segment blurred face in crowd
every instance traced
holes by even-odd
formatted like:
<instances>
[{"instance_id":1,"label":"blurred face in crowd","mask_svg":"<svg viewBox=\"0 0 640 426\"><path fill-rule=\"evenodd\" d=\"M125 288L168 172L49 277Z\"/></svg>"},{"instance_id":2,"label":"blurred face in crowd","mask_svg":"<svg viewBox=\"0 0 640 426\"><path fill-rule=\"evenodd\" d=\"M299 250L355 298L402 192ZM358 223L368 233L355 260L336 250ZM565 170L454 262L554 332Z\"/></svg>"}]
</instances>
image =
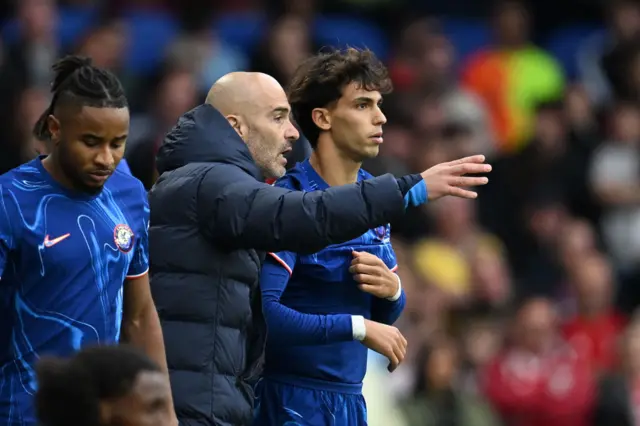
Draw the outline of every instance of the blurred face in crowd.
<instances>
[{"instance_id":1,"label":"blurred face in crowd","mask_svg":"<svg viewBox=\"0 0 640 426\"><path fill-rule=\"evenodd\" d=\"M18 3L18 16L23 25L23 33L28 40L50 41L49 37L54 29L56 18L56 14L54 0L20 0Z\"/></svg>"},{"instance_id":2,"label":"blurred face in crowd","mask_svg":"<svg viewBox=\"0 0 640 426\"><path fill-rule=\"evenodd\" d=\"M562 112L558 109L545 109L538 113L535 120L535 140L540 152L550 155L557 154L563 152L565 147L565 130L562 118Z\"/></svg>"},{"instance_id":3,"label":"blurred face in crowd","mask_svg":"<svg viewBox=\"0 0 640 426\"><path fill-rule=\"evenodd\" d=\"M346 156L356 162L361 162L367 159L376 157L383 142L382 129L387 120L380 107L382 102L382 95L377 91L368 91L355 82L350 82L343 90L342 95L335 104L327 108L315 108L312 113L316 124L323 131L328 132L335 146Z\"/></svg>"},{"instance_id":4,"label":"blurred face in crowd","mask_svg":"<svg viewBox=\"0 0 640 426\"><path fill-rule=\"evenodd\" d=\"M184 71L177 71L167 75L161 83L157 100L157 114L159 119L168 127L173 125L184 112L189 110L196 106L198 94L196 84L191 73Z\"/></svg>"},{"instance_id":5,"label":"blurred face in crowd","mask_svg":"<svg viewBox=\"0 0 640 426\"><path fill-rule=\"evenodd\" d=\"M101 108L84 106L79 109L71 107L67 110L63 110L58 117L51 115L48 120L49 130L52 136L52 147L69 182L78 190L90 193L98 193L112 174L123 157L128 134L130 117L128 108Z\"/></svg>"},{"instance_id":6,"label":"blurred face in crowd","mask_svg":"<svg viewBox=\"0 0 640 426\"><path fill-rule=\"evenodd\" d=\"M605 258L599 255L592 255L583 258L579 264L575 264L573 272L573 284L578 300L578 305L580 310L583 315L595 315L603 313L609 308L612 296L613 278L611 267Z\"/></svg>"},{"instance_id":7,"label":"blurred face in crowd","mask_svg":"<svg viewBox=\"0 0 640 426\"><path fill-rule=\"evenodd\" d=\"M424 371L425 377L430 389L435 390L444 390L451 386L457 372L458 354L455 346L449 342L443 342L434 347L424 366Z\"/></svg>"},{"instance_id":8,"label":"blurred face in crowd","mask_svg":"<svg viewBox=\"0 0 640 426\"><path fill-rule=\"evenodd\" d=\"M309 30L304 20L297 16L291 15L282 18L275 24L271 31L269 43L270 55L273 60L277 61L280 69L288 76L292 76L298 66L310 53L310 47Z\"/></svg>"},{"instance_id":9,"label":"blurred face in crowd","mask_svg":"<svg viewBox=\"0 0 640 426\"><path fill-rule=\"evenodd\" d=\"M422 70L420 78L424 79L434 84L445 83L455 75L452 71L455 59L453 47L451 43L443 34L437 33L432 33L424 36L424 48L422 56Z\"/></svg>"},{"instance_id":10,"label":"blurred face in crowd","mask_svg":"<svg viewBox=\"0 0 640 426\"><path fill-rule=\"evenodd\" d=\"M37 140L32 135L32 129L42 113L42 111L47 109L49 101L49 94L44 91L36 89L27 89L21 94L18 106L19 114L22 118L19 123L21 127L20 131L27 139L27 145L23 147L32 154L34 151L38 154L44 154L49 151L44 141Z\"/></svg>"},{"instance_id":11,"label":"blurred face in crowd","mask_svg":"<svg viewBox=\"0 0 640 426\"><path fill-rule=\"evenodd\" d=\"M490 323L476 322L465 330L464 343L465 356L474 367L482 366L489 362L495 355L499 351L501 343L501 333L498 327Z\"/></svg>"},{"instance_id":12,"label":"blurred face in crowd","mask_svg":"<svg viewBox=\"0 0 640 426\"><path fill-rule=\"evenodd\" d=\"M165 375L159 372L148 371L139 373L130 392L122 397L112 400L101 402L102 425L107 426L170 426L170 415L172 408L170 402L170 388Z\"/></svg>"},{"instance_id":13,"label":"blurred face in crowd","mask_svg":"<svg viewBox=\"0 0 640 426\"><path fill-rule=\"evenodd\" d=\"M631 40L640 33L640 6L633 1L623 0L613 5L610 16L612 27L616 37L624 41L627 40Z\"/></svg>"},{"instance_id":14,"label":"blurred face in crowd","mask_svg":"<svg viewBox=\"0 0 640 426\"><path fill-rule=\"evenodd\" d=\"M251 83L252 103L246 104L241 113L228 118L232 125L247 144L254 160L262 172L265 178L277 178L285 175L287 162L285 155L292 150L292 145L299 137L299 133L291 121L291 109L284 90L276 80L269 76L260 73Z\"/></svg>"},{"instance_id":15,"label":"blurred face in crowd","mask_svg":"<svg viewBox=\"0 0 640 426\"><path fill-rule=\"evenodd\" d=\"M555 244L558 240L564 225L567 219L567 213L565 208L562 204L555 202L551 202L540 205L535 205L528 211L528 221L530 230L536 240L542 244L547 245Z\"/></svg>"},{"instance_id":16,"label":"blurred face in crowd","mask_svg":"<svg viewBox=\"0 0 640 426\"><path fill-rule=\"evenodd\" d=\"M524 6L518 2L514 1L507 1L498 8L495 17L495 28L499 42L503 47L514 48L520 46L528 41L529 33L529 16L528 12Z\"/></svg>"},{"instance_id":17,"label":"blurred face in crowd","mask_svg":"<svg viewBox=\"0 0 640 426\"><path fill-rule=\"evenodd\" d=\"M534 299L525 304L518 313L514 339L522 348L537 353L545 351L549 346L555 334L556 320L555 312L549 301L542 299Z\"/></svg>"},{"instance_id":18,"label":"blurred face in crowd","mask_svg":"<svg viewBox=\"0 0 640 426\"><path fill-rule=\"evenodd\" d=\"M436 207L433 211L434 212L438 235L455 244L459 238L468 236L472 233L475 226L475 205L472 201L459 198L450 197L442 200L441 204Z\"/></svg>"},{"instance_id":19,"label":"blurred face in crowd","mask_svg":"<svg viewBox=\"0 0 640 426\"><path fill-rule=\"evenodd\" d=\"M571 220L564 228L560 235L559 248L561 258L565 268L580 267L586 256L594 252L596 246L594 230L588 222L580 220Z\"/></svg>"},{"instance_id":20,"label":"blurred face in crowd","mask_svg":"<svg viewBox=\"0 0 640 426\"><path fill-rule=\"evenodd\" d=\"M613 118L614 136L618 141L628 143L637 143L640 139L640 110L634 106L628 105L620 105L615 109Z\"/></svg>"},{"instance_id":21,"label":"blurred face in crowd","mask_svg":"<svg viewBox=\"0 0 640 426\"><path fill-rule=\"evenodd\" d=\"M498 306L508 301L511 291L511 283L506 260L499 250L487 247L483 247L477 250L472 260L472 269L476 294L479 299L494 306Z\"/></svg>"},{"instance_id":22,"label":"blurred face in crowd","mask_svg":"<svg viewBox=\"0 0 640 426\"><path fill-rule=\"evenodd\" d=\"M93 64L98 67L113 69L118 68L121 64L126 46L127 40L124 26L121 23L115 22L108 25L98 28L88 36L81 47L80 52L82 55L93 58Z\"/></svg>"}]
</instances>

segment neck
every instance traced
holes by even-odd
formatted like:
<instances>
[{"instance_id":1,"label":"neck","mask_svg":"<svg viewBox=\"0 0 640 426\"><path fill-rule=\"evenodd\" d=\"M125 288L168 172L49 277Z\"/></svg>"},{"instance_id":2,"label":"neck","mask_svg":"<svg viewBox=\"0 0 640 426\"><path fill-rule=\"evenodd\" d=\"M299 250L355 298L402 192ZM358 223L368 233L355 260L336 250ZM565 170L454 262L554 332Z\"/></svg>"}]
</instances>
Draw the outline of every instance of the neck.
<instances>
[{"instance_id":1,"label":"neck","mask_svg":"<svg viewBox=\"0 0 640 426\"><path fill-rule=\"evenodd\" d=\"M42 161L42 165L57 183L66 188L72 190L77 190L77 188L73 185L72 181L62 169L59 165L59 163L53 154L48 154Z\"/></svg>"},{"instance_id":2,"label":"neck","mask_svg":"<svg viewBox=\"0 0 640 426\"><path fill-rule=\"evenodd\" d=\"M310 164L329 186L339 186L357 182L358 172L361 166L362 162L355 161L336 148L336 145L331 141L323 144L319 141L317 147L313 151L310 157Z\"/></svg>"}]
</instances>

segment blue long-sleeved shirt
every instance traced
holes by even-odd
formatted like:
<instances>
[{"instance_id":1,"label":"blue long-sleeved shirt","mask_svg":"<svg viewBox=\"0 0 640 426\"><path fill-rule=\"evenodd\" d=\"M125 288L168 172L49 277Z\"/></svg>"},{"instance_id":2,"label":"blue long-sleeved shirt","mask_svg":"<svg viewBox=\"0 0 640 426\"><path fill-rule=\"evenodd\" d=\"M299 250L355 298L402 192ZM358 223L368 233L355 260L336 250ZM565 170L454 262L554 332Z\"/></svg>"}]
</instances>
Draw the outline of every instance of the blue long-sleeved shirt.
<instances>
[{"instance_id":1,"label":"blue long-sleeved shirt","mask_svg":"<svg viewBox=\"0 0 640 426\"><path fill-rule=\"evenodd\" d=\"M396 321L403 309L406 301L404 293L395 301L380 299L360 290L348 269L353 259L353 251L365 251L380 257L391 271L397 268L395 256L390 243L390 228L388 225L371 230L359 237L343 244L332 245L317 253L309 255L287 252L269 253L262 270L261 283L264 314L268 329L265 375L296 383L302 383L323 389L350 388L359 392L366 369L368 349L353 337L351 315L358 315L379 322L390 324ZM276 185L309 191L324 189L327 185L306 161L296 166ZM362 170L358 179L366 179L369 175Z\"/></svg>"}]
</instances>

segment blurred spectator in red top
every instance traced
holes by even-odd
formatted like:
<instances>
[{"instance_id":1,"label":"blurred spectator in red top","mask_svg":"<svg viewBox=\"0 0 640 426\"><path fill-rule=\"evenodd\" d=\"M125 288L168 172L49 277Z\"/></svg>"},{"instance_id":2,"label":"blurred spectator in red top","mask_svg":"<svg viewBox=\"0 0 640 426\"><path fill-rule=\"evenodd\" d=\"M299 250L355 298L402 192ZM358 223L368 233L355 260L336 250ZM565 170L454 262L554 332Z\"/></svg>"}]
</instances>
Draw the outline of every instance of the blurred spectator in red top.
<instances>
[{"instance_id":1,"label":"blurred spectator in red top","mask_svg":"<svg viewBox=\"0 0 640 426\"><path fill-rule=\"evenodd\" d=\"M565 324L562 329L565 337L579 353L589 358L597 372L612 368L617 365L617 342L626 322L625 318L612 307L614 286L612 269L609 263L602 255L595 253L580 259L569 272L571 285L576 298L577 308L577 314Z\"/></svg>"},{"instance_id":2,"label":"blurred spectator in red top","mask_svg":"<svg viewBox=\"0 0 640 426\"><path fill-rule=\"evenodd\" d=\"M483 388L487 396L501 416L505 426L589 426L593 397L593 383L588 363L578 355L574 349L563 341L558 331L556 315L549 300L535 297L525 302L517 313L512 336L512 344L490 363L483 378Z\"/></svg>"}]
</instances>

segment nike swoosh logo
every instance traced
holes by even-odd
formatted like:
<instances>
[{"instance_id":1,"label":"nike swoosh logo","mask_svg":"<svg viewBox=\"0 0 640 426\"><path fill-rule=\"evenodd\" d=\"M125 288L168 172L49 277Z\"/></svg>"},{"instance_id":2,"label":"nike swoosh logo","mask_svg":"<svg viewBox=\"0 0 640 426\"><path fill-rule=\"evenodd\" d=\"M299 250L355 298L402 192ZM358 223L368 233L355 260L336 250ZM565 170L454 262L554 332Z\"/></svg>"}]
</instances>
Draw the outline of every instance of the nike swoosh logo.
<instances>
[{"instance_id":1,"label":"nike swoosh logo","mask_svg":"<svg viewBox=\"0 0 640 426\"><path fill-rule=\"evenodd\" d=\"M44 246L48 248L52 247L61 242L69 237L70 237L70 233L68 233L53 239L52 238L51 240L49 235L45 235Z\"/></svg>"}]
</instances>

